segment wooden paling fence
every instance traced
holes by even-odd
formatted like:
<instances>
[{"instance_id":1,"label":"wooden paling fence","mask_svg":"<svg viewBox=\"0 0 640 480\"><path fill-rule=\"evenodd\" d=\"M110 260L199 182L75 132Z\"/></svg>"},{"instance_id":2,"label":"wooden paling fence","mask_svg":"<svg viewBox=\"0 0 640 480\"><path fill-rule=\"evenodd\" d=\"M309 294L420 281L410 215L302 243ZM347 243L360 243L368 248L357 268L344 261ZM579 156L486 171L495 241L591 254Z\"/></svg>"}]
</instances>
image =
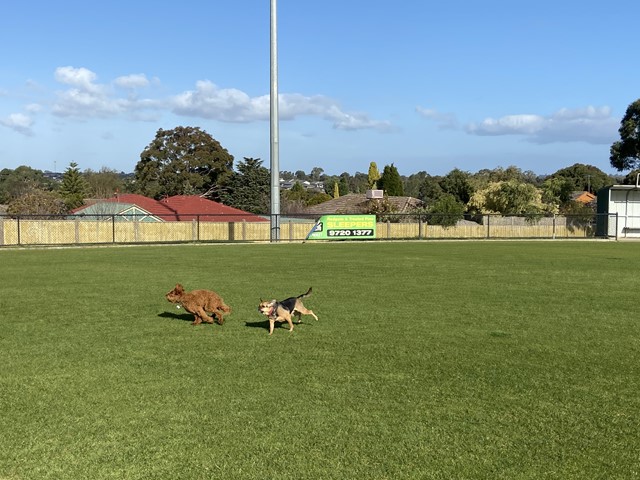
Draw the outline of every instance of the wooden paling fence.
<instances>
[{"instance_id":1,"label":"wooden paling fence","mask_svg":"<svg viewBox=\"0 0 640 480\"><path fill-rule=\"evenodd\" d=\"M268 216L262 221L228 222L222 215L218 221L200 221L198 216L189 221L152 222L131 220L131 216L106 215L102 218L77 216L22 216L18 217L0 216L0 246L67 245L161 243L216 242L269 242L271 237L271 228ZM539 218L533 221L520 217L487 216L481 223L465 221L449 227L434 225L416 215L385 215L377 220L377 239L402 240L446 239L529 238L533 239L574 238L593 238L595 234L595 219L573 219L559 216ZM315 224L316 218L280 217L280 242L295 242L304 240Z\"/></svg>"}]
</instances>

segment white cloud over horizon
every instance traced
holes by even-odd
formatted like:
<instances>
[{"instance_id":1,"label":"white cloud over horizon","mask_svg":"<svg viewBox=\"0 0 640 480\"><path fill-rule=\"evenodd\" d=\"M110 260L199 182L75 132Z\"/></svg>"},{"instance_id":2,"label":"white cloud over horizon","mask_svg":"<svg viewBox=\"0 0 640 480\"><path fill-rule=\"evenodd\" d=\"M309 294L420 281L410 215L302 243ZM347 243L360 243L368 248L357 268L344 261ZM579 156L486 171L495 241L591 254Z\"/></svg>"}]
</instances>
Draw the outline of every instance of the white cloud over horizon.
<instances>
[{"instance_id":1,"label":"white cloud over horizon","mask_svg":"<svg viewBox=\"0 0 640 480\"><path fill-rule=\"evenodd\" d=\"M134 120L156 120L162 112L170 112L180 116L204 118L232 123L245 123L270 120L270 95L252 97L237 88L221 88L209 80L197 81L194 89L163 98L138 98L136 90L149 86L150 82L145 74L134 74L117 77L111 84L97 83L97 74L85 68L60 67L55 70L54 78L58 83L70 87L56 92L56 97L50 111L55 116L87 120L93 118L106 118L125 115ZM310 96L300 94L280 93L279 98L279 118L284 121L293 120L301 116L314 116L331 122L334 129L349 130L371 129L384 132L392 130L391 122L374 120L366 113L344 111L336 101L322 95ZM127 97L120 96L114 86L128 90Z\"/></svg>"},{"instance_id":2,"label":"white cloud over horizon","mask_svg":"<svg viewBox=\"0 0 640 480\"><path fill-rule=\"evenodd\" d=\"M27 115L20 113L14 113L9 115L5 118L0 120L0 124L17 132L26 136L33 136L34 134L32 128L34 122L33 118Z\"/></svg>"},{"instance_id":3,"label":"white cloud over horizon","mask_svg":"<svg viewBox=\"0 0 640 480\"><path fill-rule=\"evenodd\" d=\"M151 85L161 85L156 77L151 80L143 73L118 76L110 82L100 83L96 73L84 67L63 66L55 69L54 80L64 88L54 92L52 100L27 103L24 107L24 113L11 113L0 121L0 125L27 136L34 136L35 115L51 114L57 117L83 121L121 117L133 121L156 121L164 114L171 113L179 116L209 119L230 123L264 122L270 120L270 95L252 96L237 88L222 88L208 80L197 80L193 89L153 99L153 91L144 90ZM490 117L461 126L455 113L441 112L433 108L418 106L414 109L420 117L435 123L440 130L459 130L475 136L519 136L528 142L538 144L582 142L596 145L609 144L616 138L618 121L612 117L610 107L561 108L551 115L529 114L513 114L495 118ZM279 93L279 119L287 122L305 116L318 118L330 123L334 129L347 131L370 130L381 132L398 131L389 121L375 120L368 113L345 111L337 101L325 95L308 96L298 93ZM9 92L5 90L2 95L9 96Z\"/></svg>"},{"instance_id":4,"label":"white cloud over horizon","mask_svg":"<svg viewBox=\"0 0 640 480\"><path fill-rule=\"evenodd\" d=\"M479 123L470 123L464 128L469 134L483 136L520 135L524 137L526 141L539 144L546 144L560 142L583 142L591 144L610 144L616 137L619 122L611 116L611 110L608 106L598 107L589 106L575 109L563 108L548 116L533 114L521 114L507 115L497 119L487 118Z\"/></svg>"}]
</instances>

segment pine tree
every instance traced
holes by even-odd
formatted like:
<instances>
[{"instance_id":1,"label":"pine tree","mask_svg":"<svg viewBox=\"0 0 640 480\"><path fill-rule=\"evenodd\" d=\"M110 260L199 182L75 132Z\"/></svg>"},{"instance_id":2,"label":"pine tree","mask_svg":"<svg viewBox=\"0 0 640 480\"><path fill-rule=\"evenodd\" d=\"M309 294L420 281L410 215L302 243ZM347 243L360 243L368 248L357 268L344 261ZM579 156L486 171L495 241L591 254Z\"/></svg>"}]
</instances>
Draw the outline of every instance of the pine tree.
<instances>
[{"instance_id":1,"label":"pine tree","mask_svg":"<svg viewBox=\"0 0 640 480\"><path fill-rule=\"evenodd\" d=\"M85 196L88 190L88 186L86 181L81 174L76 163L72 162L65 172L63 173L61 186L59 192L66 206L70 210L79 207L83 205Z\"/></svg>"},{"instance_id":2,"label":"pine tree","mask_svg":"<svg viewBox=\"0 0 640 480\"><path fill-rule=\"evenodd\" d=\"M398 171L392 162L392 164L385 166L382 174L378 183L379 188L384 189L386 196L403 196L404 194L402 181Z\"/></svg>"}]
</instances>

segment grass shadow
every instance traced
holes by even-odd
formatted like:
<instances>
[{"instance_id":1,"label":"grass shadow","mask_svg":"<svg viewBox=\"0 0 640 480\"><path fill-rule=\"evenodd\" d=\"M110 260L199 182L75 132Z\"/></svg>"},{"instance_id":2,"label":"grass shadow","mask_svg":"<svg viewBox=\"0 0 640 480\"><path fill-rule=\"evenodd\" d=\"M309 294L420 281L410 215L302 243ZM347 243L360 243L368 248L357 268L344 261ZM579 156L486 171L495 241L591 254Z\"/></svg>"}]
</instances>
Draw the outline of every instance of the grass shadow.
<instances>
[{"instance_id":1,"label":"grass shadow","mask_svg":"<svg viewBox=\"0 0 640 480\"><path fill-rule=\"evenodd\" d=\"M169 318L179 320L193 322L195 317L191 314L187 313L181 313L165 312L167 311L160 313L159 312L158 317L165 318Z\"/></svg>"}]
</instances>

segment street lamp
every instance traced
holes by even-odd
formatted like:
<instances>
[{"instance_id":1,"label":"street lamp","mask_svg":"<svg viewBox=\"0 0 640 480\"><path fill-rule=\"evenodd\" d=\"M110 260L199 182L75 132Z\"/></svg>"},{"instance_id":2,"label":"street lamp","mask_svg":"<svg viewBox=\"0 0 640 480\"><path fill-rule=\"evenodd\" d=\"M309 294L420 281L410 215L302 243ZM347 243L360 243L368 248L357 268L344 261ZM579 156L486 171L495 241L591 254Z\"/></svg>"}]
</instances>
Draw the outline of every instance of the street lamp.
<instances>
[{"instance_id":1,"label":"street lamp","mask_svg":"<svg viewBox=\"0 0 640 480\"><path fill-rule=\"evenodd\" d=\"M271 0L270 21L270 133L270 158L271 180L271 199L270 220L271 224L270 237L271 242L278 242L280 239L280 199L279 176L279 152L278 111L278 83L277 60L277 27L276 0Z\"/></svg>"}]
</instances>

